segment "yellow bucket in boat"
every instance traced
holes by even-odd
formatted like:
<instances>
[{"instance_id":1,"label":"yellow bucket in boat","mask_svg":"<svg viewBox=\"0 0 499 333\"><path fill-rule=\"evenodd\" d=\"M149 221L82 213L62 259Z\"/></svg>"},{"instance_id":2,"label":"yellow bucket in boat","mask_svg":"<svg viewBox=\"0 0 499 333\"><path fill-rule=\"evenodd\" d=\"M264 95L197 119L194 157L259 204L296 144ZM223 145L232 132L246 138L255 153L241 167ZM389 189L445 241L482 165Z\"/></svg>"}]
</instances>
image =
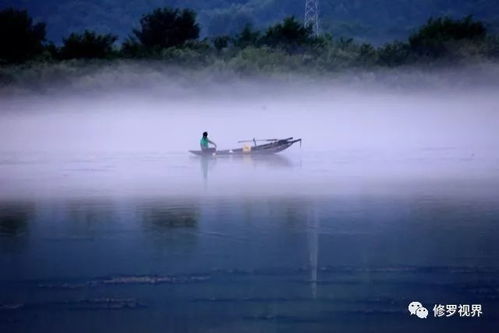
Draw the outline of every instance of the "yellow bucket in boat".
<instances>
[{"instance_id":1,"label":"yellow bucket in boat","mask_svg":"<svg viewBox=\"0 0 499 333\"><path fill-rule=\"evenodd\" d=\"M244 153L248 153L251 152L251 146L249 145L244 145L242 148Z\"/></svg>"}]
</instances>

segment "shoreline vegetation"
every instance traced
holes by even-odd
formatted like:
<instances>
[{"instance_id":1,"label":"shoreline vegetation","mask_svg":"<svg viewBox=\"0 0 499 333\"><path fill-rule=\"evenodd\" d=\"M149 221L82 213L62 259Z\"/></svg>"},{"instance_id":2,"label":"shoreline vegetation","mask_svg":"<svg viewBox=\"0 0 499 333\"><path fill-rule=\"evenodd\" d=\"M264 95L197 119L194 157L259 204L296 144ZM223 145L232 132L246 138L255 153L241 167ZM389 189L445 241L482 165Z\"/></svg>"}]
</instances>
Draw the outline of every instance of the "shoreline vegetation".
<instances>
[{"instance_id":1,"label":"shoreline vegetation","mask_svg":"<svg viewBox=\"0 0 499 333\"><path fill-rule=\"evenodd\" d=\"M116 67L115 72L127 68L136 71L131 75L140 79L142 64L171 76L182 71L193 73L214 73L239 76L332 75L350 72L374 72L416 68L431 70L445 68L463 68L481 63L497 63L499 59L499 37L489 33L484 23L475 20L470 16L459 19L445 17L431 18L405 41L395 41L376 47L367 43L360 43L352 39L336 38L329 34L314 36L311 27L306 27L294 17L288 17L264 30L257 30L248 24L238 34L199 39L200 29L194 10L167 8L157 9L142 16L137 29L131 30L129 37L120 44L117 36L110 34L100 34L87 30L81 33L70 33L60 46L46 40L46 24L34 22L26 10L6 9L0 11L0 88L27 84L34 88L39 88L48 82L63 83L79 75L92 75L107 68Z\"/></svg>"}]
</instances>

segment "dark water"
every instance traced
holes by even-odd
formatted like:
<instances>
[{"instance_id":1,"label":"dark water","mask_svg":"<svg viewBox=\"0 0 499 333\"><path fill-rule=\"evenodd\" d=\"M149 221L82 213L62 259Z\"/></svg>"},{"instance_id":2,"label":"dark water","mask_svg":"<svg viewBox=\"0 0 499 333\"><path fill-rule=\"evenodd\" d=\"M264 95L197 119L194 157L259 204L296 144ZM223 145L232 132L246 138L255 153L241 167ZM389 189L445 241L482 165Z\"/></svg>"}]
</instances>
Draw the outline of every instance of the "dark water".
<instances>
[{"instance_id":1,"label":"dark water","mask_svg":"<svg viewBox=\"0 0 499 333\"><path fill-rule=\"evenodd\" d=\"M493 331L499 324L499 208L497 160L450 149L445 151L419 151L415 154L377 157L365 152L339 152L333 156L311 152L293 153L268 159L198 159L179 154L108 155L54 158L43 154L27 157L4 154L1 162L0 195L0 332L308 332ZM433 304L482 304L483 314L480 318L434 318ZM420 301L430 312L427 320L410 316L406 306L412 301Z\"/></svg>"}]
</instances>

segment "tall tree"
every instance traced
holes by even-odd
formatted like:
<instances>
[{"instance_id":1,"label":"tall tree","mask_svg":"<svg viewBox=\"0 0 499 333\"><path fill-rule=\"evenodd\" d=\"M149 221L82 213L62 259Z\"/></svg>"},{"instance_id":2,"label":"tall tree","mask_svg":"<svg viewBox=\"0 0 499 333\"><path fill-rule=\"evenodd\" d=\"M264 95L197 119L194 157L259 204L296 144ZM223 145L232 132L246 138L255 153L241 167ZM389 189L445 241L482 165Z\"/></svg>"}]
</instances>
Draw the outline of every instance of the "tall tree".
<instances>
[{"instance_id":1,"label":"tall tree","mask_svg":"<svg viewBox=\"0 0 499 333\"><path fill-rule=\"evenodd\" d=\"M249 46L257 46L260 38L260 32L256 30L254 30L252 26L250 24L246 24L242 31L238 34L235 36L234 45L240 48L245 48Z\"/></svg>"},{"instance_id":2,"label":"tall tree","mask_svg":"<svg viewBox=\"0 0 499 333\"><path fill-rule=\"evenodd\" d=\"M23 62L30 59L39 54L43 51L43 43L45 40L45 23L40 23L34 24L32 19L25 10L10 9L0 10L0 62L15 63Z\"/></svg>"},{"instance_id":3,"label":"tall tree","mask_svg":"<svg viewBox=\"0 0 499 333\"><path fill-rule=\"evenodd\" d=\"M199 38L199 26L196 22L196 15L194 11L187 9L160 8L155 10L151 13L143 16L140 21L140 29L134 29L133 32L140 43L147 48L165 48L179 46L190 40Z\"/></svg>"},{"instance_id":4,"label":"tall tree","mask_svg":"<svg viewBox=\"0 0 499 333\"><path fill-rule=\"evenodd\" d=\"M300 22L293 17L287 17L281 22L269 27L262 39L264 44L273 47L279 47L289 52L296 52L312 44L316 40L313 36L312 27L310 26L306 27Z\"/></svg>"},{"instance_id":5,"label":"tall tree","mask_svg":"<svg viewBox=\"0 0 499 333\"><path fill-rule=\"evenodd\" d=\"M409 44L412 50L419 54L434 57L444 56L450 51L449 48L456 44L480 42L486 37L487 33L486 29L483 23L479 21L474 21L470 15L460 20L456 20L447 17L431 18L418 31L409 37Z\"/></svg>"},{"instance_id":6,"label":"tall tree","mask_svg":"<svg viewBox=\"0 0 499 333\"><path fill-rule=\"evenodd\" d=\"M90 59L91 58L105 58L110 56L113 51L113 45L117 38L116 36L109 34L100 35L87 30L80 34L72 33L71 35L63 40L64 44L60 52L61 57L65 59L80 58Z\"/></svg>"}]
</instances>

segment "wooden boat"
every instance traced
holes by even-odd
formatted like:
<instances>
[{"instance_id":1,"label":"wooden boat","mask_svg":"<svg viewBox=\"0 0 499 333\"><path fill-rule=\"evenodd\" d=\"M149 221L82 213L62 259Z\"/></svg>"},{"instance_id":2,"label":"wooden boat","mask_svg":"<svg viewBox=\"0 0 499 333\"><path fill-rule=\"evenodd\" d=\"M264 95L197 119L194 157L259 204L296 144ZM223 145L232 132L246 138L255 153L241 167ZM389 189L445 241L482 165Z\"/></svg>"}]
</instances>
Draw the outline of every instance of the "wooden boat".
<instances>
[{"instance_id":1,"label":"wooden boat","mask_svg":"<svg viewBox=\"0 0 499 333\"><path fill-rule=\"evenodd\" d=\"M297 142L301 143L302 139L293 139L293 137L282 139L273 139L255 140L257 139L237 141L240 143L253 142L253 146L246 145L241 148L222 150L216 150L212 148L205 150L190 150L189 152L199 156L217 156L240 155L257 155L274 154L284 150L288 148ZM265 141L269 143L267 143L258 145L256 141Z\"/></svg>"}]
</instances>

